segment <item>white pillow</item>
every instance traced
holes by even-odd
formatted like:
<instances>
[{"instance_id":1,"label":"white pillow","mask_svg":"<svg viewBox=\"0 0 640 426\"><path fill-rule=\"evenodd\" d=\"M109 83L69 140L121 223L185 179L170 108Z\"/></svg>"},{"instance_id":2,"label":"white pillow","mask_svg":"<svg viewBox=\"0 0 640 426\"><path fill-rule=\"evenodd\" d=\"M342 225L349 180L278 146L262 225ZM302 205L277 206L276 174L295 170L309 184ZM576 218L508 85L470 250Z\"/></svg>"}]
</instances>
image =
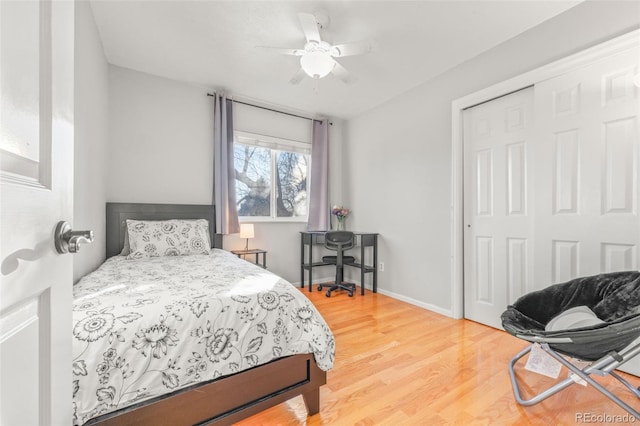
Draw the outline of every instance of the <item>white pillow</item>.
<instances>
[{"instance_id":1,"label":"white pillow","mask_svg":"<svg viewBox=\"0 0 640 426\"><path fill-rule=\"evenodd\" d=\"M182 220L148 221L126 220L130 251L126 258L132 260L151 257L195 255L203 254L208 255L211 247L209 235L208 221L204 219L196 220Z\"/></svg>"},{"instance_id":2,"label":"white pillow","mask_svg":"<svg viewBox=\"0 0 640 426\"><path fill-rule=\"evenodd\" d=\"M577 306L560 313L549 321L545 328L546 331L553 331L566 330L592 326L595 325L604 323L591 309L586 306Z\"/></svg>"}]
</instances>

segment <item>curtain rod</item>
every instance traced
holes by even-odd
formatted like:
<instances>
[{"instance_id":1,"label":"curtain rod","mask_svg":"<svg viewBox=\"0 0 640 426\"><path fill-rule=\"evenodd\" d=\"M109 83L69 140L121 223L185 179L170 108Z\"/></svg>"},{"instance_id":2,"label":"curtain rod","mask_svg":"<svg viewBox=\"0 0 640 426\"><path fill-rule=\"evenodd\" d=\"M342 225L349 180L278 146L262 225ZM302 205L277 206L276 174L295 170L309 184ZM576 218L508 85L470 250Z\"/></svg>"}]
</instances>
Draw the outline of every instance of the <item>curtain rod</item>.
<instances>
[{"instance_id":1,"label":"curtain rod","mask_svg":"<svg viewBox=\"0 0 640 426\"><path fill-rule=\"evenodd\" d=\"M320 120L291 113L286 112L266 107L245 102L231 99L232 102L241 104L274 112L299 118L320 122L323 120ZM207 96L215 96L215 93L207 93ZM333 123L329 121L329 125L333 125Z\"/></svg>"}]
</instances>

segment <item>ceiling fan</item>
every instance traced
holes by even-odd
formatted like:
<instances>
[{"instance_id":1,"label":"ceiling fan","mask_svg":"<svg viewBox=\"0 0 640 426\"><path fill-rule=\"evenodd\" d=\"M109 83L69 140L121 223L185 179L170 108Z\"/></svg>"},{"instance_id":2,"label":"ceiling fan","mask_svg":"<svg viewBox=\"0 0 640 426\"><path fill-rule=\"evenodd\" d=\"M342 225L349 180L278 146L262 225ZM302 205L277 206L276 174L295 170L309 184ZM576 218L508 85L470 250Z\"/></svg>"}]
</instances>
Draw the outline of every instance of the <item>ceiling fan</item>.
<instances>
[{"instance_id":1,"label":"ceiling fan","mask_svg":"<svg viewBox=\"0 0 640 426\"><path fill-rule=\"evenodd\" d=\"M367 41L356 42L332 45L320 38L320 29L326 29L329 22L329 16L321 11L314 14L306 13L299 13L298 16L307 41L302 49L280 48L266 47L282 54L300 56L300 68L290 80L290 84L298 84L306 76L316 79L320 79L331 73L347 84L353 83L355 79L335 58L369 53L372 49L372 44Z\"/></svg>"}]
</instances>

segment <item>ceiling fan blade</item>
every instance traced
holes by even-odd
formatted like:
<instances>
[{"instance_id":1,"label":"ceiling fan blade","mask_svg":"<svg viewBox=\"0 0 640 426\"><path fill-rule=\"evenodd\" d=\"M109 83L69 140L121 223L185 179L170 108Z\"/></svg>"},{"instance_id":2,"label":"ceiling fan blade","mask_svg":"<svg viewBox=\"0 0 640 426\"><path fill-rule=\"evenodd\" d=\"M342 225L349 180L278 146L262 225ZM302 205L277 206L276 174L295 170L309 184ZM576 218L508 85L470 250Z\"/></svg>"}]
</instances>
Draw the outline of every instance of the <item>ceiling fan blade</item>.
<instances>
[{"instance_id":1,"label":"ceiling fan blade","mask_svg":"<svg viewBox=\"0 0 640 426\"><path fill-rule=\"evenodd\" d=\"M305 13L298 13L298 15L303 31L308 42L313 41L320 42L321 40L317 22L316 18L313 14Z\"/></svg>"},{"instance_id":2,"label":"ceiling fan blade","mask_svg":"<svg viewBox=\"0 0 640 426\"><path fill-rule=\"evenodd\" d=\"M266 49L271 51L285 55L301 56L303 55L305 51L301 49L287 48L283 48L267 46L256 46L256 48L262 49Z\"/></svg>"},{"instance_id":3,"label":"ceiling fan blade","mask_svg":"<svg viewBox=\"0 0 640 426\"><path fill-rule=\"evenodd\" d=\"M303 80L306 75L306 74L302 68L300 68L292 77L289 81L291 84L296 85L300 83Z\"/></svg>"},{"instance_id":4,"label":"ceiling fan blade","mask_svg":"<svg viewBox=\"0 0 640 426\"><path fill-rule=\"evenodd\" d=\"M367 41L358 41L360 42L355 42L336 45L332 45L330 52L333 57L340 57L358 55L363 54L367 54L373 50L373 46L371 42Z\"/></svg>"},{"instance_id":5,"label":"ceiling fan blade","mask_svg":"<svg viewBox=\"0 0 640 426\"><path fill-rule=\"evenodd\" d=\"M331 72L338 78L344 82L346 84L352 84L356 81L355 77L350 74L339 62L335 61L335 63L334 67Z\"/></svg>"}]
</instances>

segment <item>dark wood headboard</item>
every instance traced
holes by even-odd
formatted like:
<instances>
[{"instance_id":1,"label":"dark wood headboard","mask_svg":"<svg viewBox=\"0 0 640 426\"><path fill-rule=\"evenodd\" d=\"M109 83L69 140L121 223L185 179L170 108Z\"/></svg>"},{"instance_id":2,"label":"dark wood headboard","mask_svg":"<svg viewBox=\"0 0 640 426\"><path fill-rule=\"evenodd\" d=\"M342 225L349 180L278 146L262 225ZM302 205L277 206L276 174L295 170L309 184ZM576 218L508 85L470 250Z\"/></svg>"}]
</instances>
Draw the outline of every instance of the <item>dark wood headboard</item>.
<instances>
[{"instance_id":1,"label":"dark wood headboard","mask_svg":"<svg viewBox=\"0 0 640 426\"><path fill-rule=\"evenodd\" d=\"M124 246L127 219L144 220L194 219L205 219L209 221L210 239L214 248L222 248L222 234L215 234L215 206L211 205L154 204L128 203L114 203L108 202L106 205L106 254L107 258L117 255L121 252Z\"/></svg>"}]
</instances>

